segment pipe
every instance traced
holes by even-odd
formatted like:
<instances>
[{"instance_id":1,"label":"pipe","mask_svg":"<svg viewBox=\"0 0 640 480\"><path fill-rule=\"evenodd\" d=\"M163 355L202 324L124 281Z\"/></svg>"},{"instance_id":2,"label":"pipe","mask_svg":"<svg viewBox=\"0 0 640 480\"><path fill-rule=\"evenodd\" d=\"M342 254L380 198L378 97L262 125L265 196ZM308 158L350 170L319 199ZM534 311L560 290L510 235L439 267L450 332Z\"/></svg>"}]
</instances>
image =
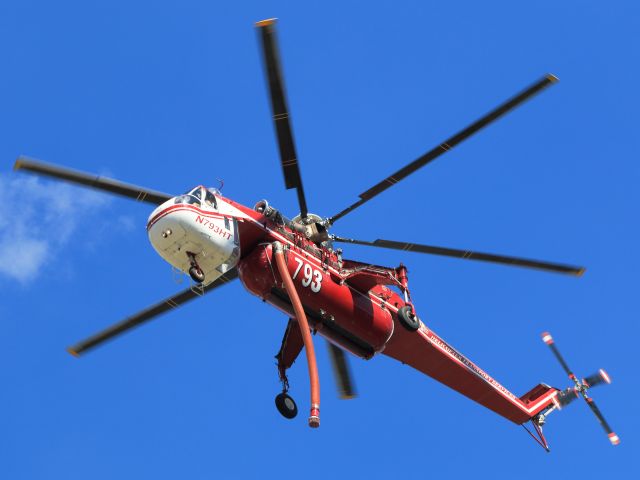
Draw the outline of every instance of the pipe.
<instances>
[{"instance_id":1,"label":"pipe","mask_svg":"<svg viewBox=\"0 0 640 480\"><path fill-rule=\"evenodd\" d=\"M277 241L273 243L273 250L277 266L285 288L294 308L295 316L299 324L302 335L305 348L309 374L311 403L310 414L308 421L310 427L315 428L319 427L320 423L320 392L319 379L314 348L310 330L305 312L288 269L283 253L283 247L281 243Z\"/></svg>"}]
</instances>

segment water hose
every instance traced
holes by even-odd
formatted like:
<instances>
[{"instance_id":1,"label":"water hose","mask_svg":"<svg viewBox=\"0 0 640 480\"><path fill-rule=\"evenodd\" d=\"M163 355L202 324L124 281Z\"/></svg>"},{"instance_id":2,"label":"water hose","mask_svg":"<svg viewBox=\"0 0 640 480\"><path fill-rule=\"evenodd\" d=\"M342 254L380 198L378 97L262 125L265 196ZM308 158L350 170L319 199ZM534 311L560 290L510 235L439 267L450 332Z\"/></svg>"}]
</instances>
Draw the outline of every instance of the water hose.
<instances>
[{"instance_id":1,"label":"water hose","mask_svg":"<svg viewBox=\"0 0 640 480\"><path fill-rule=\"evenodd\" d=\"M285 289L292 303L294 310L302 335L305 348L309 374L311 403L310 414L308 421L310 427L315 428L319 427L320 423L320 394L319 379L315 354L312 338L306 315L290 274L284 256L283 245L277 241L273 243L273 250L277 267L285 287Z\"/></svg>"}]
</instances>

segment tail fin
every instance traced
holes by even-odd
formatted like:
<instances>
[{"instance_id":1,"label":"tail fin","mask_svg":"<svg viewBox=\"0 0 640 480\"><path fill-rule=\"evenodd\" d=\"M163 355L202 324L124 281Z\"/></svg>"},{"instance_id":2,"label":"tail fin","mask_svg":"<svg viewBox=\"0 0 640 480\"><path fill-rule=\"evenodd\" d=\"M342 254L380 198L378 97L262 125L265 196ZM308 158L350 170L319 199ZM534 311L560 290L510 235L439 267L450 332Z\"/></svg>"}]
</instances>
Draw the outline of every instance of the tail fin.
<instances>
[{"instance_id":1,"label":"tail fin","mask_svg":"<svg viewBox=\"0 0 640 480\"><path fill-rule=\"evenodd\" d=\"M546 394L551 391L558 392L558 390L545 384L539 384L522 396L521 395L520 400L527 406L536 403ZM539 410L535 414L531 415L531 419L540 411L555 405L556 395L548 395L548 401L544 402Z\"/></svg>"}]
</instances>

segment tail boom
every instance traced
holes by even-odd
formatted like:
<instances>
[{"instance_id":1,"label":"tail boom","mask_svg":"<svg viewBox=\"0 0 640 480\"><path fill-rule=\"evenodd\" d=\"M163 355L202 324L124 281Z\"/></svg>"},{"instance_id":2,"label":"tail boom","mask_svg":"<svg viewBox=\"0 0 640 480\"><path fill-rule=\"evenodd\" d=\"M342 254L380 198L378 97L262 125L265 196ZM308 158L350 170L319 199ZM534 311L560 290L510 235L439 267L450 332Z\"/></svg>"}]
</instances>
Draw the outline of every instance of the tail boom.
<instances>
[{"instance_id":1,"label":"tail boom","mask_svg":"<svg viewBox=\"0 0 640 480\"><path fill-rule=\"evenodd\" d=\"M518 397L490 376L471 361L448 344L434 332L421 323L420 327L415 333L398 326L384 351L385 354L417 369L500 415L517 424L524 424L545 410L554 407L558 390L543 384L537 386L522 397Z\"/></svg>"}]
</instances>

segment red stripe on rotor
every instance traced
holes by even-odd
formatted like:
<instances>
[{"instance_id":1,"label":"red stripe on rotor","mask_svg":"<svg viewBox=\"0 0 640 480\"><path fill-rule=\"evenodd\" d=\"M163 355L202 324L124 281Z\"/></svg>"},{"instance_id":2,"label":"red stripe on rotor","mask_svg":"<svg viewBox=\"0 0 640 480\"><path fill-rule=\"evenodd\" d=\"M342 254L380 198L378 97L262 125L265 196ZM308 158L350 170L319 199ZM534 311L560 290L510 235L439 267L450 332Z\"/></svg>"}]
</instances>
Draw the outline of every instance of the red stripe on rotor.
<instances>
[{"instance_id":1,"label":"red stripe on rotor","mask_svg":"<svg viewBox=\"0 0 640 480\"><path fill-rule=\"evenodd\" d=\"M610 441L613 445L618 445L620 442L620 440L618 436L613 432L612 431L609 435L608 433L608 437Z\"/></svg>"},{"instance_id":2,"label":"red stripe on rotor","mask_svg":"<svg viewBox=\"0 0 640 480\"><path fill-rule=\"evenodd\" d=\"M606 383L610 384L611 382L611 380L609 376L605 370L604 369L600 369L599 371L600 375Z\"/></svg>"},{"instance_id":3,"label":"red stripe on rotor","mask_svg":"<svg viewBox=\"0 0 640 480\"><path fill-rule=\"evenodd\" d=\"M550 333L548 332L543 332L541 335L542 338L544 342L548 345L550 345L554 343L553 339Z\"/></svg>"}]
</instances>

